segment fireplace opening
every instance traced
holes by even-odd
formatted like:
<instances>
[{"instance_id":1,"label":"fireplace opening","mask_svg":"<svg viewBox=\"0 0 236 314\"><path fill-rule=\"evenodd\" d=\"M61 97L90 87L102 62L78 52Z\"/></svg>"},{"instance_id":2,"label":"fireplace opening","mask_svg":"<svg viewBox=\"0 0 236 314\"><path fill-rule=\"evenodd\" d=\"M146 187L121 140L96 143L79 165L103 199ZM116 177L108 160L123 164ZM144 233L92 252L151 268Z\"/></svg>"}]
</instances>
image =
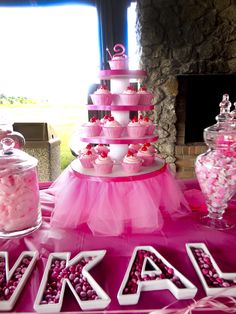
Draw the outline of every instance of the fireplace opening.
<instances>
[{"instance_id":1,"label":"fireplace opening","mask_svg":"<svg viewBox=\"0 0 236 314\"><path fill-rule=\"evenodd\" d=\"M199 142L203 142L203 129L216 123L215 117L219 112L219 103L221 102L223 94L229 94L229 98L232 103L236 102L236 75L221 75L215 74L207 75L182 75L178 76L178 81L179 89L176 101L177 124L185 124L182 128L184 131L184 144Z\"/></svg>"}]
</instances>

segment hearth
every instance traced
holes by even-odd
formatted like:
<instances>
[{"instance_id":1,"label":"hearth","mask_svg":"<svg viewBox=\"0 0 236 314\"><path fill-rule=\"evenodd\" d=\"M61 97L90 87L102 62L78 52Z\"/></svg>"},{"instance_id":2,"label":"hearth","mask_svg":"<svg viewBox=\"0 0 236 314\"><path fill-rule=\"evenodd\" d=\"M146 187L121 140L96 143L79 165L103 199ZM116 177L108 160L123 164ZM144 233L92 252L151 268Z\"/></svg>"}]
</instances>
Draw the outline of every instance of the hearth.
<instances>
[{"instance_id":1,"label":"hearth","mask_svg":"<svg viewBox=\"0 0 236 314\"><path fill-rule=\"evenodd\" d=\"M179 89L176 101L177 126L177 144L189 144L199 142L203 142L203 129L215 123L215 117L219 112L219 104L222 98L222 95L226 93L230 95L230 100L232 103L236 102L236 75L231 75L208 74L204 75L181 75L177 76ZM179 130L181 134L178 134Z\"/></svg>"}]
</instances>

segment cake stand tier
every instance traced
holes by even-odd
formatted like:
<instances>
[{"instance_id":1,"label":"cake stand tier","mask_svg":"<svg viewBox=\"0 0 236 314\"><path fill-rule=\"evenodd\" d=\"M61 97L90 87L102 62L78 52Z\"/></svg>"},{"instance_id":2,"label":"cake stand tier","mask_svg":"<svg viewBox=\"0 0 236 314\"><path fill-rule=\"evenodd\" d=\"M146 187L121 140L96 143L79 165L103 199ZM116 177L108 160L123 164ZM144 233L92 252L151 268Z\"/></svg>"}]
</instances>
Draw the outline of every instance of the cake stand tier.
<instances>
[{"instance_id":1,"label":"cake stand tier","mask_svg":"<svg viewBox=\"0 0 236 314\"><path fill-rule=\"evenodd\" d=\"M104 136L90 137L80 137L80 141L93 144L140 144L148 142L154 142L158 140L158 136L156 135L149 135L139 138L131 138L127 136L128 137L114 138L108 138Z\"/></svg>"},{"instance_id":2,"label":"cake stand tier","mask_svg":"<svg viewBox=\"0 0 236 314\"><path fill-rule=\"evenodd\" d=\"M166 162L160 158L156 158L154 163L149 166L141 167L140 172L131 174L124 171L121 164L114 164L113 168L112 173L103 175L96 175L94 168L88 169L83 168L79 160L77 159L73 161L70 165L72 169L81 179L85 179L95 181L116 182L120 182L137 181L147 179L155 176L165 171L167 166Z\"/></svg>"},{"instance_id":3,"label":"cake stand tier","mask_svg":"<svg viewBox=\"0 0 236 314\"><path fill-rule=\"evenodd\" d=\"M98 110L115 111L145 111L152 110L154 109L154 105L139 105L135 106L125 105L112 105L108 106L104 105L98 105L88 104L88 110Z\"/></svg>"},{"instance_id":4,"label":"cake stand tier","mask_svg":"<svg viewBox=\"0 0 236 314\"><path fill-rule=\"evenodd\" d=\"M145 78L147 75L146 71L142 70L101 70L99 73L99 78L102 79L122 78L128 78L132 79Z\"/></svg>"}]
</instances>

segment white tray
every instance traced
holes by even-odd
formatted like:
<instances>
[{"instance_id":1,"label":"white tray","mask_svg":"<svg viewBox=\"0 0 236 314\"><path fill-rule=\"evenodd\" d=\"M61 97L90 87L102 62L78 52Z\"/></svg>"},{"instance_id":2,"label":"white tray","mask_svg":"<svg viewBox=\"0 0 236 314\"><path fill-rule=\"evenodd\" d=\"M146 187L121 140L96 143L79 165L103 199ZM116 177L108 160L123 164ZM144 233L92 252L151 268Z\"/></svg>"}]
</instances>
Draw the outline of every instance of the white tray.
<instances>
[{"instance_id":1,"label":"white tray","mask_svg":"<svg viewBox=\"0 0 236 314\"><path fill-rule=\"evenodd\" d=\"M129 264L117 296L119 304L126 305L137 304L139 300L141 292L144 291L162 290L167 289L175 296L175 298L179 300L184 299L192 299L196 295L197 289L187 278L176 269L159 253L151 246L137 246L134 250ZM159 258L163 261L163 263L174 270L174 275L177 276L186 288L179 288L169 279L152 280L144 281L138 281L138 288L136 294L123 294L124 289L127 283L131 270L133 264L138 250L145 250L155 254ZM146 257L155 269L155 273L157 274L162 271L154 264L150 258ZM145 265L141 270L141 275L147 274L147 271L145 271ZM147 263L144 261L144 265Z\"/></svg>"}]
</instances>

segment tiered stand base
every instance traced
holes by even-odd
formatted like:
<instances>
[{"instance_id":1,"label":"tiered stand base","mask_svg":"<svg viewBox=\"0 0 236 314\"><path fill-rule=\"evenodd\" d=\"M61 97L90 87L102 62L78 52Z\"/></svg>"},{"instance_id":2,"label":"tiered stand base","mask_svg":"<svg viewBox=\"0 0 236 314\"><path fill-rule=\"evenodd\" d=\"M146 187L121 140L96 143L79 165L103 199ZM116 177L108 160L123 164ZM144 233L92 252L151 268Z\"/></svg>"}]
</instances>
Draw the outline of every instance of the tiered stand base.
<instances>
[{"instance_id":1,"label":"tiered stand base","mask_svg":"<svg viewBox=\"0 0 236 314\"><path fill-rule=\"evenodd\" d=\"M80 167L78 158L65 170L53 184L50 190L55 196L55 208L51 220L52 227L57 228L75 229L79 230L86 223L93 234L99 235L116 236L125 233L148 233L157 231L161 229L166 218L176 218L188 214L190 210L178 185L167 165L163 160L157 158L154 165L147 167L142 167L140 173L132 175L123 172L120 165L115 165L113 174L104 176L98 176L94 174L94 169L90 169L86 170Z\"/></svg>"}]
</instances>

